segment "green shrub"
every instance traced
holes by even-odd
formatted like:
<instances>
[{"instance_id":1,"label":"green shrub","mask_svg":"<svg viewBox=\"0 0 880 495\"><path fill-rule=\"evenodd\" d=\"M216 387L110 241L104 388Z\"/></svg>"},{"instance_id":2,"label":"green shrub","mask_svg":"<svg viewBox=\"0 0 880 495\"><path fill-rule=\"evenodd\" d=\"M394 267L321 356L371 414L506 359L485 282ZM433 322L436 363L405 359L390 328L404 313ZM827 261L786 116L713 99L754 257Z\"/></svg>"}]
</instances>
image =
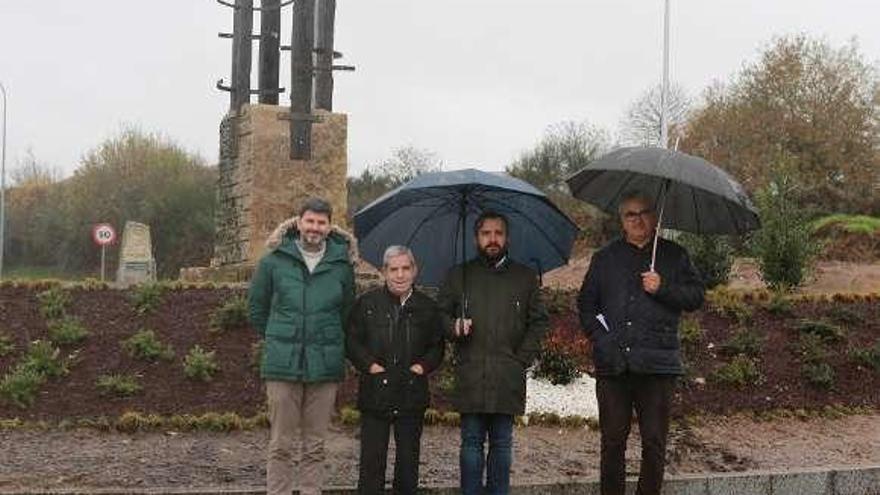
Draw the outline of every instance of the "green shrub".
<instances>
[{"instance_id":1,"label":"green shrub","mask_svg":"<svg viewBox=\"0 0 880 495\"><path fill-rule=\"evenodd\" d=\"M60 356L60 350L47 341L35 341L29 347L27 352L19 366L25 370L32 371L47 377L54 377L61 376L67 373L67 363Z\"/></svg>"},{"instance_id":2,"label":"green shrub","mask_svg":"<svg viewBox=\"0 0 880 495\"><path fill-rule=\"evenodd\" d=\"M748 305L738 293L722 288L718 288L707 293L707 299L710 306L715 313L732 319L740 325L746 325L751 324L754 313L753 308Z\"/></svg>"},{"instance_id":3,"label":"green shrub","mask_svg":"<svg viewBox=\"0 0 880 495\"><path fill-rule=\"evenodd\" d=\"M769 301L765 304L764 308L770 313L779 316L792 316L794 312L791 300L782 292L774 291Z\"/></svg>"},{"instance_id":4,"label":"green shrub","mask_svg":"<svg viewBox=\"0 0 880 495\"><path fill-rule=\"evenodd\" d=\"M127 375L112 374L110 375L102 375L97 380L96 385L102 395L110 395L120 397L126 397L134 395L143 389L135 377Z\"/></svg>"},{"instance_id":5,"label":"green shrub","mask_svg":"<svg viewBox=\"0 0 880 495\"><path fill-rule=\"evenodd\" d=\"M704 336L704 331L701 326L699 319L693 316L686 316L681 318L679 326L679 334L681 343L685 346L694 346L702 341Z\"/></svg>"},{"instance_id":6,"label":"green shrub","mask_svg":"<svg viewBox=\"0 0 880 495\"><path fill-rule=\"evenodd\" d=\"M797 353L802 362L807 363L817 363L825 361L828 357L828 353L825 341L820 335L812 333L803 333L800 337L797 347Z\"/></svg>"},{"instance_id":7,"label":"green shrub","mask_svg":"<svg viewBox=\"0 0 880 495\"><path fill-rule=\"evenodd\" d=\"M69 293L57 285L36 295L39 302L40 313L46 320L54 320L63 317L70 303L70 298Z\"/></svg>"},{"instance_id":8,"label":"green shrub","mask_svg":"<svg viewBox=\"0 0 880 495\"><path fill-rule=\"evenodd\" d=\"M745 355L737 355L730 361L714 372L712 376L714 380L722 384L741 388L750 385L758 384L762 378L755 360Z\"/></svg>"},{"instance_id":9,"label":"green shrub","mask_svg":"<svg viewBox=\"0 0 880 495\"><path fill-rule=\"evenodd\" d=\"M828 389L833 385L835 375L831 366L825 362L807 362L802 365L802 374L809 384L819 388Z\"/></svg>"},{"instance_id":10,"label":"green shrub","mask_svg":"<svg viewBox=\"0 0 880 495\"><path fill-rule=\"evenodd\" d=\"M260 339L251 345L251 360L250 364L252 370L259 371L261 366L262 360L265 344L264 340Z\"/></svg>"},{"instance_id":11,"label":"green shrub","mask_svg":"<svg viewBox=\"0 0 880 495\"><path fill-rule=\"evenodd\" d=\"M880 340L877 340L872 347L865 349L850 349L849 354L850 358L858 364L870 368L877 372L880 372Z\"/></svg>"},{"instance_id":12,"label":"green shrub","mask_svg":"<svg viewBox=\"0 0 880 495\"><path fill-rule=\"evenodd\" d=\"M166 289L163 285L156 283L147 283L135 287L132 292L131 296L131 301L136 311L140 314L146 314L151 312L157 308L161 302Z\"/></svg>"},{"instance_id":13,"label":"green shrub","mask_svg":"<svg viewBox=\"0 0 880 495\"><path fill-rule=\"evenodd\" d=\"M752 233L749 245L758 262L762 277L769 287L778 290L788 290L800 286L820 247L813 236L806 212L796 203L796 185L791 175L783 171L776 171L768 185L757 192L756 197L762 228Z\"/></svg>"},{"instance_id":14,"label":"green shrub","mask_svg":"<svg viewBox=\"0 0 880 495\"><path fill-rule=\"evenodd\" d=\"M171 360L174 356L174 352L171 347L165 345L160 342L152 330L142 329L129 338L121 342L122 346L128 353L131 357L149 360L163 359L161 360Z\"/></svg>"},{"instance_id":15,"label":"green shrub","mask_svg":"<svg viewBox=\"0 0 880 495\"><path fill-rule=\"evenodd\" d=\"M77 343L85 339L90 334L76 317L65 316L60 319L50 321L48 325L48 332L50 340L54 343L60 345L67 345Z\"/></svg>"},{"instance_id":16,"label":"green shrub","mask_svg":"<svg viewBox=\"0 0 880 495\"><path fill-rule=\"evenodd\" d=\"M3 401L24 409L32 405L40 386L45 382L45 376L37 371L20 366L11 372L5 375L0 382L0 397Z\"/></svg>"},{"instance_id":17,"label":"green shrub","mask_svg":"<svg viewBox=\"0 0 880 495\"><path fill-rule=\"evenodd\" d=\"M184 372L189 378L206 382L211 380L214 374L219 370L219 366L216 362L214 351L206 351L198 345L194 345L189 351L184 360Z\"/></svg>"},{"instance_id":18,"label":"green shrub","mask_svg":"<svg viewBox=\"0 0 880 495\"><path fill-rule=\"evenodd\" d=\"M803 319L798 322L796 329L802 333L808 333L817 335L827 342L833 342L842 340L845 335L845 330L841 327L832 323L822 320L813 320Z\"/></svg>"},{"instance_id":19,"label":"green shrub","mask_svg":"<svg viewBox=\"0 0 880 495\"><path fill-rule=\"evenodd\" d=\"M741 328L735 332L733 336L719 346L719 351L724 354L729 355L736 355L740 354L752 357L756 357L760 355L764 344L764 340L756 331L744 328Z\"/></svg>"},{"instance_id":20,"label":"green shrub","mask_svg":"<svg viewBox=\"0 0 880 495\"><path fill-rule=\"evenodd\" d=\"M683 232L676 238L690 253L691 260L700 274L707 289L713 288L727 283L733 262L733 249L726 236L712 235L702 235Z\"/></svg>"},{"instance_id":21,"label":"green shrub","mask_svg":"<svg viewBox=\"0 0 880 495\"><path fill-rule=\"evenodd\" d=\"M14 351L15 345L13 339L8 335L4 332L0 331L0 357L4 357Z\"/></svg>"},{"instance_id":22,"label":"green shrub","mask_svg":"<svg viewBox=\"0 0 880 495\"><path fill-rule=\"evenodd\" d=\"M356 409L349 406L345 406L340 409L339 415L340 421L343 425L353 426L359 424L361 417L360 411Z\"/></svg>"},{"instance_id":23,"label":"green shrub","mask_svg":"<svg viewBox=\"0 0 880 495\"><path fill-rule=\"evenodd\" d=\"M538 362L534 372L534 377L546 379L553 385L567 385L576 379L580 374L577 361L573 355L569 351L568 353L564 346L554 344L552 341L546 343L542 349L538 358Z\"/></svg>"},{"instance_id":24,"label":"green shrub","mask_svg":"<svg viewBox=\"0 0 880 495\"><path fill-rule=\"evenodd\" d=\"M246 327L248 323L248 304L246 298L242 297L235 297L228 301L214 311L211 317L211 327L212 331L226 331L238 329Z\"/></svg>"},{"instance_id":25,"label":"green shrub","mask_svg":"<svg viewBox=\"0 0 880 495\"><path fill-rule=\"evenodd\" d=\"M850 308L844 307L846 306L835 305L827 312L827 317L839 324L856 325L860 325L864 323L864 318L860 313Z\"/></svg>"}]
</instances>

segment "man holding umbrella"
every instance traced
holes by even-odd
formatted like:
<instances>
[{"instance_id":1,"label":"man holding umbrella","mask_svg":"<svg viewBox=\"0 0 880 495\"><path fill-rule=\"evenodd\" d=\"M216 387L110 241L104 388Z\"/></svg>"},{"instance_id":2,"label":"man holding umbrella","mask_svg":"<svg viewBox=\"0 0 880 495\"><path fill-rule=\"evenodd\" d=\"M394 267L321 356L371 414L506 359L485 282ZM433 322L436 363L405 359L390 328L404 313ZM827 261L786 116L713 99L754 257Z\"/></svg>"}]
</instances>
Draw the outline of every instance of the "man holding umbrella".
<instances>
[{"instance_id":1,"label":"man holding umbrella","mask_svg":"<svg viewBox=\"0 0 880 495\"><path fill-rule=\"evenodd\" d=\"M451 319L451 337L456 347L456 391L455 404L461 416L460 479L462 494L505 494L509 492L509 477L512 458L512 432L514 416L523 414L525 403L526 370L539 353L541 340L548 326L548 317L539 295L538 277L535 271L511 259L508 255L509 224L506 216L486 209L477 218L474 227L478 254L476 258L451 269L441 289L439 300L442 309ZM488 457L484 456L484 442L489 439ZM485 467L485 489L483 482Z\"/></svg>"},{"instance_id":2,"label":"man holding umbrella","mask_svg":"<svg viewBox=\"0 0 880 495\"><path fill-rule=\"evenodd\" d=\"M630 192L622 196L618 207L624 238L615 240L594 254L579 294L578 305L582 327L590 339L597 378L597 394L601 435L600 482L602 495L625 494L625 453L634 407L637 413L642 443L642 458L637 493L641 495L659 494L663 477L671 398L676 377L682 373L678 334L678 322L681 311L696 311L703 303L704 287L685 250L674 242L662 239L654 246L657 221L653 201L642 192Z\"/></svg>"}]
</instances>

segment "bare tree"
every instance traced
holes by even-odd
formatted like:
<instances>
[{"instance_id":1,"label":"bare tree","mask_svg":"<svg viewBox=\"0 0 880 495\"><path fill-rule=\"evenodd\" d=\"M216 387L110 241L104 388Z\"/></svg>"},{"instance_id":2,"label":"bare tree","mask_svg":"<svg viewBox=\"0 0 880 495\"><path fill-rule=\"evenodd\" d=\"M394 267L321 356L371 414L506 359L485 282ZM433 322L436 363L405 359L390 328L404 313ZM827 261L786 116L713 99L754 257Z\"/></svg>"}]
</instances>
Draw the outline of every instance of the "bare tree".
<instances>
[{"instance_id":1,"label":"bare tree","mask_svg":"<svg viewBox=\"0 0 880 495\"><path fill-rule=\"evenodd\" d=\"M17 161L17 166L11 171L10 178L13 187L28 185L48 185L57 182L60 178L60 174L58 170L37 159L31 147L25 150L25 156Z\"/></svg>"},{"instance_id":2,"label":"bare tree","mask_svg":"<svg viewBox=\"0 0 880 495\"><path fill-rule=\"evenodd\" d=\"M435 152L409 145L394 150L392 156L381 163L374 171L374 175L387 177L391 183L398 185L424 173L441 171L443 163Z\"/></svg>"},{"instance_id":3,"label":"bare tree","mask_svg":"<svg viewBox=\"0 0 880 495\"><path fill-rule=\"evenodd\" d=\"M631 103L625 116L620 123L620 136L621 144L635 146L660 146L661 124L661 98L662 86L658 84L646 90L635 100ZM677 140L683 136L683 130L689 116L691 107L691 100L682 86L673 83L669 88L667 103L667 118L669 142L669 147L674 147Z\"/></svg>"}]
</instances>

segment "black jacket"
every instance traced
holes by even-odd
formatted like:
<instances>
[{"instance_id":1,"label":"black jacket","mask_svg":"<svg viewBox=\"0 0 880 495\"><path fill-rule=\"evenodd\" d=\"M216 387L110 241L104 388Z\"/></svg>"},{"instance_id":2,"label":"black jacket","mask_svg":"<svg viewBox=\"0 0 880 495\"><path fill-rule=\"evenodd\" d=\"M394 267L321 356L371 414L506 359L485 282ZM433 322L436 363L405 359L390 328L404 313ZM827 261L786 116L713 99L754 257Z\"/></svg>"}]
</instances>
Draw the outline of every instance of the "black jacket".
<instances>
[{"instance_id":1,"label":"black jacket","mask_svg":"<svg viewBox=\"0 0 880 495\"><path fill-rule=\"evenodd\" d=\"M679 375L683 373L681 361L678 325L680 312L697 310L702 305L705 290L699 275L691 263L685 250L676 243L663 239L659 241L655 268L661 277L661 286L654 296L643 290L640 273L649 271L652 247L651 242L642 250L620 238L612 242L594 254L579 294L578 303L581 325L592 343L594 365L599 376L617 375L628 371L634 373ZM605 329L595 316L602 314L610 328Z\"/></svg>"},{"instance_id":2,"label":"black jacket","mask_svg":"<svg viewBox=\"0 0 880 495\"><path fill-rule=\"evenodd\" d=\"M392 414L419 413L429 406L428 374L439 367L443 359L444 347L442 319L436 304L429 296L415 290L402 307L398 297L393 295L384 287L367 292L359 297L351 313L346 341L346 354L359 373L358 409ZM377 362L387 371L377 374L368 374L369 366ZM411 365L419 363L425 371L423 375L417 375L410 370Z\"/></svg>"},{"instance_id":3,"label":"black jacket","mask_svg":"<svg viewBox=\"0 0 880 495\"><path fill-rule=\"evenodd\" d=\"M539 354L543 337L548 327L548 316L540 297L537 273L526 266L509 260L493 267L484 259L478 258L451 269L437 299L449 320L459 317L462 291L462 266L466 267L466 277L469 315L473 322L473 333L465 338L454 339L456 346L456 388L454 403L459 413L490 413L522 415L525 407L526 383L525 371ZM451 332L451 321L446 327Z\"/></svg>"}]
</instances>

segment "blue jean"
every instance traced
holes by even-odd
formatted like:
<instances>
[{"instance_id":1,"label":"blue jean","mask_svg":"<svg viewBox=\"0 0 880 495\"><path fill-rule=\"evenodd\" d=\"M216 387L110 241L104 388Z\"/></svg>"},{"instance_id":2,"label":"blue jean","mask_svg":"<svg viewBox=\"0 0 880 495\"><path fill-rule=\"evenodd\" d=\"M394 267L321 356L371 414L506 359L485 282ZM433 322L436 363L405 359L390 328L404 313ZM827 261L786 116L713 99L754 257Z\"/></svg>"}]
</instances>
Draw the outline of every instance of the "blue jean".
<instances>
[{"instance_id":1,"label":"blue jean","mask_svg":"<svg viewBox=\"0 0 880 495\"><path fill-rule=\"evenodd\" d=\"M484 493L492 495L505 495L509 493L510 481L510 471L512 460L512 442L513 416L504 414L461 414L460 483L462 495L480 495ZM487 437L489 441L488 458L484 457L484 444ZM486 481L484 490L483 481L484 465L486 469Z\"/></svg>"}]
</instances>

